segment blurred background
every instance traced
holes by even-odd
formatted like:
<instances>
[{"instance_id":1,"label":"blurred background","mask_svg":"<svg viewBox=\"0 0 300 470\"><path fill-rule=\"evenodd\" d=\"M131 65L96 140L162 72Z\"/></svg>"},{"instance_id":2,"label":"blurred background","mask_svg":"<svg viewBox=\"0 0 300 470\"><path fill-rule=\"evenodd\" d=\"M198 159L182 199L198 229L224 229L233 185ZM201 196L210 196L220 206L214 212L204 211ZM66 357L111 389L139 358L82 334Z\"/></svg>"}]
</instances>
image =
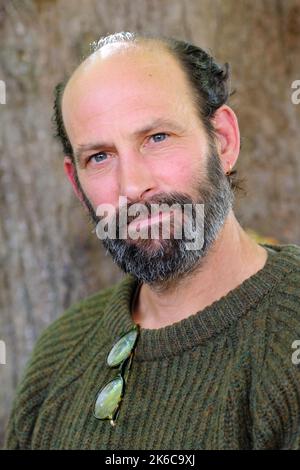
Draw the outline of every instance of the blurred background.
<instances>
[{"instance_id":1,"label":"blurred background","mask_svg":"<svg viewBox=\"0 0 300 470\"><path fill-rule=\"evenodd\" d=\"M231 87L237 91L228 101L238 116L242 139L242 149L236 168L245 181L246 194L235 201L235 212L242 226L258 239L281 244L290 243L300 244L300 105L292 102L292 83L300 78L300 0L20 0L0 0L0 79L6 84L6 104L0 104L0 257L1 263L0 286L0 339L6 344L6 365L0 364L0 448L3 441L4 430L15 389L39 333L74 302L119 280L123 275L105 254L63 172L63 157L60 146L53 137L54 131L51 121L54 85L75 68L89 50L89 44L101 36L118 31L156 32L192 42L207 50L221 63L229 62L231 66Z\"/></svg>"}]
</instances>

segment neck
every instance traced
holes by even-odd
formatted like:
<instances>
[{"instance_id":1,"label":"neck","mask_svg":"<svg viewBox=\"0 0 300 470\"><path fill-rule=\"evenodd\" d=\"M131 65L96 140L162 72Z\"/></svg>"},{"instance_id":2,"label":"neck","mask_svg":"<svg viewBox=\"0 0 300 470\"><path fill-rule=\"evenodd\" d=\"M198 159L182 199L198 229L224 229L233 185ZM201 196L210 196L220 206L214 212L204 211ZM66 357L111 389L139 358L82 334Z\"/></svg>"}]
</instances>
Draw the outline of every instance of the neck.
<instances>
[{"instance_id":1,"label":"neck","mask_svg":"<svg viewBox=\"0 0 300 470\"><path fill-rule=\"evenodd\" d=\"M259 270L263 268L267 258L267 251L248 236L239 223L231 210L217 239L205 257L201 261L201 269L195 271L189 276L183 277L180 281L172 283L162 290L146 284L142 284L134 303L132 315L133 321L139 324L142 328L155 329L170 325L200 311L225 295Z\"/></svg>"}]
</instances>

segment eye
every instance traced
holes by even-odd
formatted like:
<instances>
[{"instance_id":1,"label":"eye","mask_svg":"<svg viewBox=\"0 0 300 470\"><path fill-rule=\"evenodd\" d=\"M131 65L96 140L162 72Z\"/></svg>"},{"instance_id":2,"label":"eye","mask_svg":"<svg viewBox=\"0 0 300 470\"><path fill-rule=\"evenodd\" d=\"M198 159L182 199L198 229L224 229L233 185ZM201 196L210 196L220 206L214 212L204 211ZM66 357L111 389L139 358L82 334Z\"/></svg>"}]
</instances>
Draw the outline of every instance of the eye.
<instances>
[{"instance_id":1,"label":"eye","mask_svg":"<svg viewBox=\"0 0 300 470\"><path fill-rule=\"evenodd\" d=\"M165 140L165 138L169 135L165 133L158 133L153 135L149 138L153 138L155 142L161 142Z\"/></svg>"},{"instance_id":2,"label":"eye","mask_svg":"<svg viewBox=\"0 0 300 470\"><path fill-rule=\"evenodd\" d=\"M100 152L90 156L87 160L87 163L90 163L93 158L95 163L100 163L107 158L107 153L105 152Z\"/></svg>"}]
</instances>

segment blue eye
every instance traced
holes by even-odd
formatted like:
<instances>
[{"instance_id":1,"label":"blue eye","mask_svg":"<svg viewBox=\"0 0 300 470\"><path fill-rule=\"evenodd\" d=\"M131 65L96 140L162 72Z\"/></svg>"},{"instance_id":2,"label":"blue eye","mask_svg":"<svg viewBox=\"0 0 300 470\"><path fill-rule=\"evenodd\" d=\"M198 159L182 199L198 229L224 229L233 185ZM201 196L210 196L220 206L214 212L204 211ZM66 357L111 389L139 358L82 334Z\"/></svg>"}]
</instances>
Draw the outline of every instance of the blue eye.
<instances>
[{"instance_id":1,"label":"blue eye","mask_svg":"<svg viewBox=\"0 0 300 470\"><path fill-rule=\"evenodd\" d=\"M165 140L165 138L161 138L162 136L165 137L168 135L165 133L158 133L153 135L152 134L151 138L157 138L158 136L158 140L155 140L155 142L160 142L164 140Z\"/></svg>"},{"instance_id":2,"label":"blue eye","mask_svg":"<svg viewBox=\"0 0 300 470\"><path fill-rule=\"evenodd\" d=\"M104 155L107 159L107 154L104 152L100 152L98 153L97 153L93 155L88 158L88 162L90 162L93 158L95 159L95 163L99 163L103 161L106 158L102 158Z\"/></svg>"}]
</instances>

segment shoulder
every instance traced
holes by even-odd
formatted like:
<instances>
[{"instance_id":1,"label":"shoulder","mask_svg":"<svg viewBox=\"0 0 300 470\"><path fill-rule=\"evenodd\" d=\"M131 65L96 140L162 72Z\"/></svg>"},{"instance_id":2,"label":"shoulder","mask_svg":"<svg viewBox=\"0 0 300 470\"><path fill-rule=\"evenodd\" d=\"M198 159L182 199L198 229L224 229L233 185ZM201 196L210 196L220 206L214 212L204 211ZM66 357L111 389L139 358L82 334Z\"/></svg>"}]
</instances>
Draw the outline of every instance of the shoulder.
<instances>
[{"instance_id":1,"label":"shoulder","mask_svg":"<svg viewBox=\"0 0 300 470\"><path fill-rule=\"evenodd\" d=\"M92 326L96 320L100 318L113 293L116 285L103 289L73 304L66 310L40 334L35 345L33 352L27 367L33 367L42 360L47 361L47 367L54 365L59 360L59 356L65 357L72 348L87 332ZM53 355L51 360L49 354ZM39 366L45 366L44 363Z\"/></svg>"},{"instance_id":2,"label":"shoulder","mask_svg":"<svg viewBox=\"0 0 300 470\"><path fill-rule=\"evenodd\" d=\"M256 346L263 349L263 353L260 358L253 381L252 409L253 415L253 432L254 446L258 448L300 448L300 247L296 245L282 245L276 256L281 266L283 274L272 293L272 298L264 322L265 324L260 336L261 344Z\"/></svg>"},{"instance_id":3,"label":"shoulder","mask_svg":"<svg viewBox=\"0 0 300 470\"><path fill-rule=\"evenodd\" d=\"M58 318L43 331L39 339L37 344L41 345L49 339L54 338L59 339L63 335L68 340L76 339L78 333L83 334L103 312L111 297L117 285L117 284L101 290L73 304Z\"/></svg>"},{"instance_id":4,"label":"shoulder","mask_svg":"<svg viewBox=\"0 0 300 470\"><path fill-rule=\"evenodd\" d=\"M268 319L269 333L274 335L274 338L280 338L284 341L296 335L300 335L300 246L291 244L289 245L280 245L280 251L276 256L278 257L277 264L281 269L283 274L276 285L273 294L273 300L270 305L270 310L268 313Z\"/></svg>"},{"instance_id":5,"label":"shoulder","mask_svg":"<svg viewBox=\"0 0 300 470\"><path fill-rule=\"evenodd\" d=\"M274 287L265 317L265 326L262 332L264 337L260 339L264 345L264 355L260 365L261 373L271 373L276 363L279 368L284 367L286 371L290 370L292 364L291 357L293 350L293 345L295 340L300 340L300 247L296 245L281 245L280 250L276 256L277 270L279 265L282 275ZM299 374L299 369L297 369L295 374Z\"/></svg>"},{"instance_id":6,"label":"shoulder","mask_svg":"<svg viewBox=\"0 0 300 470\"><path fill-rule=\"evenodd\" d=\"M269 288L263 304L263 308L257 310L256 314L253 318L253 333L255 336L255 346L260 353L258 359L258 368L262 371L263 363L272 350L272 357L277 358L276 351L279 346L290 352L292 339L300 336L300 246L290 244L277 246L271 245L266 245L272 249L270 258L268 262L267 272L267 276L260 278L262 282L268 283Z\"/></svg>"},{"instance_id":7,"label":"shoulder","mask_svg":"<svg viewBox=\"0 0 300 470\"><path fill-rule=\"evenodd\" d=\"M27 366L31 368L43 361L39 366L42 367L49 366L55 369L60 358L64 359L70 350L71 351L76 343L92 328L95 322L100 319L118 283L112 286L101 290L73 304L58 318L45 329L38 338L31 357Z\"/></svg>"}]
</instances>

